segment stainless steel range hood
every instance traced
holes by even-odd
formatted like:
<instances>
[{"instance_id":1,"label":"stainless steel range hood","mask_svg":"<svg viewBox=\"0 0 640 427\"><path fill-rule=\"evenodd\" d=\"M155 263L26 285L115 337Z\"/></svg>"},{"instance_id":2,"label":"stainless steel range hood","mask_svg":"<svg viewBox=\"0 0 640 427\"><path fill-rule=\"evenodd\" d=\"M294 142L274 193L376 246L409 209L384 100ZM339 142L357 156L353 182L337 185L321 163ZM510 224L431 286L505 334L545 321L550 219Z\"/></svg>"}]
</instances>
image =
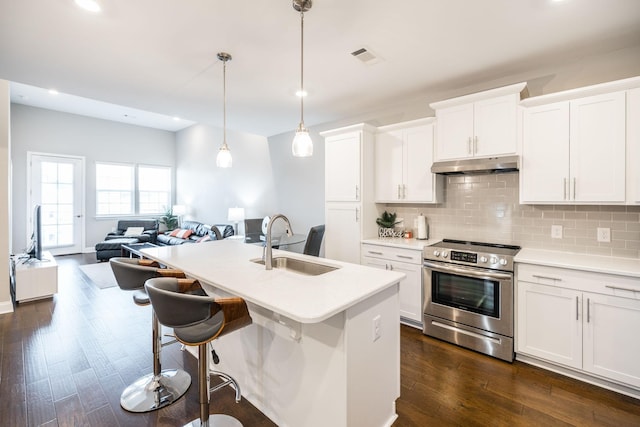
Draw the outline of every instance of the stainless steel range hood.
<instances>
[{"instance_id":1,"label":"stainless steel range hood","mask_svg":"<svg viewBox=\"0 0 640 427\"><path fill-rule=\"evenodd\" d=\"M453 174L466 174L489 173L496 173L517 171L519 168L519 156L507 156L487 158L478 158L459 160L434 162L431 168L431 173L448 175Z\"/></svg>"}]
</instances>

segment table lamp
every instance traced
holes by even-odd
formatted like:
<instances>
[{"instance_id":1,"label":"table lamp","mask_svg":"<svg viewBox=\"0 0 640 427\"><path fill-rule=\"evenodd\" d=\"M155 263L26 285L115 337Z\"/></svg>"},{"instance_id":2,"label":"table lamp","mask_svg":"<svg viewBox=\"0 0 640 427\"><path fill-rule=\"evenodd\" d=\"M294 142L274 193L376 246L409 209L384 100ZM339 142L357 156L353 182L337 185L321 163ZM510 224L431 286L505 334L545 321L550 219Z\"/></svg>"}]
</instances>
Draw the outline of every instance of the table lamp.
<instances>
[{"instance_id":1,"label":"table lamp","mask_svg":"<svg viewBox=\"0 0 640 427\"><path fill-rule=\"evenodd\" d=\"M235 207L237 208L229 208L228 213L228 221L230 221L234 223L234 234L238 236L238 224L239 222L244 220L245 216L244 208L239 208Z\"/></svg>"}]
</instances>

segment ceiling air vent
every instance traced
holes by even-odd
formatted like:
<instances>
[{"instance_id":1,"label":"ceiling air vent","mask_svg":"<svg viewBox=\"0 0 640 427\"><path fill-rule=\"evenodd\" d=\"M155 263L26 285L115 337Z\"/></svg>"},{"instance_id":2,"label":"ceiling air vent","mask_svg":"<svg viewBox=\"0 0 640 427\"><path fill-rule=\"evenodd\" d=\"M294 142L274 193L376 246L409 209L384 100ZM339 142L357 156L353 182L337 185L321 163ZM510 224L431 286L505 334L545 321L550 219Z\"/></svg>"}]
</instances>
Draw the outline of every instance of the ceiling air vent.
<instances>
[{"instance_id":1,"label":"ceiling air vent","mask_svg":"<svg viewBox=\"0 0 640 427\"><path fill-rule=\"evenodd\" d=\"M370 51L365 48L361 48L351 52L351 55L358 59L365 64L370 65L380 62L380 59L376 56Z\"/></svg>"}]
</instances>

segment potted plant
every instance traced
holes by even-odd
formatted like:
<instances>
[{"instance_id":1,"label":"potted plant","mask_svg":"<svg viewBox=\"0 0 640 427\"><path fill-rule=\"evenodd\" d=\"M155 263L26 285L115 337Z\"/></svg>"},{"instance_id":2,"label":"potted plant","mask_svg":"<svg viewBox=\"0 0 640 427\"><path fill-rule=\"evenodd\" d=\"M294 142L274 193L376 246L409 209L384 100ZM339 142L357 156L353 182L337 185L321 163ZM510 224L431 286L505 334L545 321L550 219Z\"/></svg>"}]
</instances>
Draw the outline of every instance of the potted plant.
<instances>
[{"instance_id":1,"label":"potted plant","mask_svg":"<svg viewBox=\"0 0 640 427\"><path fill-rule=\"evenodd\" d=\"M159 222L165 225L168 231L174 230L178 225L179 220L178 216L173 214L172 206L168 208L165 208L164 214L160 217Z\"/></svg>"},{"instance_id":2,"label":"potted plant","mask_svg":"<svg viewBox=\"0 0 640 427\"><path fill-rule=\"evenodd\" d=\"M378 233L379 237L398 237L402 235L402 232L396 233L393 227L402 220L397 220L397 213L390 213L385 210L381 216L375 220L380 228Z\"/></svg>"}]
</instances>

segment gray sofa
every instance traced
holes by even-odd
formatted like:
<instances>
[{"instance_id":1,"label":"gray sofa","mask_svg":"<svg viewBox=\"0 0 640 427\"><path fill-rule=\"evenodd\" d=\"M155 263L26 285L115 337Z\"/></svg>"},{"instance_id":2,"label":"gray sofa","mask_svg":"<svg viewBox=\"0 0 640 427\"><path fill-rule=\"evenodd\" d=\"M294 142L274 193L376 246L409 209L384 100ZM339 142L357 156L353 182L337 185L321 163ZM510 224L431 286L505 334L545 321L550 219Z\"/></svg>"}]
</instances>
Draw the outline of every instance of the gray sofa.
<instances>
[{"instance_id":1,"label":"gray sofa","mask_svg":"<svg viewBox=\"0 0 640 427\"><path fill-rule=\"evenodd\" d=\"M129 219L127 220L120 220L118 221L116 230L107 234L105 241L124 238L135 238L142 243L156 243L158 232L159 224L157 219ZM138 235L124 235L129 227L143 227L144 231Z\"/></svg>"},{"instance_id":2,"label":"gray sofa","mask_svg":"<svg viewBox=\"0 0 640 427\"><path fill-rule=\"evenodd\" d=\"M196 243L206 236L208 236L210 240L220 240L232 236L234 232L233 226L226 224L219 224L209 225L196 221L183 221L178 230L188 230L192 233L188 237L184 238L176 236L171 236L172 231L168 231L164 233L160 233L157 237L156 244L163 245L179 245L187 243Z\"/></svg>"}]
</instances>

